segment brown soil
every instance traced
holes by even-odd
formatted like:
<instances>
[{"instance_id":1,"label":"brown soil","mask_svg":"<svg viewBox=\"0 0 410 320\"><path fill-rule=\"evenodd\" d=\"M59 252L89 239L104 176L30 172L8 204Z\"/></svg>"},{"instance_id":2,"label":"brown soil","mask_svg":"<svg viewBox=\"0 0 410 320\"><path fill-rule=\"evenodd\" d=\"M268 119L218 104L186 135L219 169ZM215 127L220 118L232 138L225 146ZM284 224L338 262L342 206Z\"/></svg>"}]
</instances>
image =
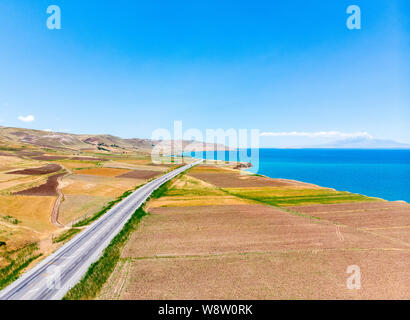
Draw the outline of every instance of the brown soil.
<instances>
[{"instance_id":1,"label":"brown soil","mask_svg":"<svg viewBox=\"0 0 410 320\"><path fill-rule=\"evenodd\" d=\"M59 194L57 193L58 181L59 177L61 177L65 175L65 173L61 173L49 177L46 183L42 185L28 189L16 193L13 195L22 195L41 196L56 196Z\"/></svg>"},{"instance_id":2,"label":"brown soil","mask_svg":"<svg viewBox=\"0 0 410 320\"><path fill-rule=\"evenodd\" d=\"M107 159L101 158L85 157L72 157L71 160L75 160L90 161L110 161Z\"/></svg>"},{"instance_id":3,"label":"brown soil","mask_svg":"<svg viewBox=\"0 0 410 320\"><path fill-rule=\"evenodd\" d=\"M376 229L368 230L374 233L392 238L398 239L402 241L406 242L410 244L410 226L406 226L408 227L385 228Z\"/></svg>"},{"instance_id":4,"label":"brown soil","mask_svg":"<svg viewBox=\"0 0 410 320\"><path fill-rule=\"evenodd\" d=\"M16 152L17 155L22 156L39 156L44 154L44 152L34 151L20 151Z\"/></svg>"},{"instance_id":5,"label":"brown soil","mask_svg":"<svg viewBox=\"0 0 410 320\"><path fill-rule=\"evenodd\" d=\"M310 215L346 225L362 228L392 227L406 226L410 226L410 210L395 210L370 211L343 212L331 213L311 213Z\"/></svg>"},{"instance_id":6,"label":"brown soil","mask_svg":"<svg viewBox=\"0 0 410 320\"><path fill-rule=\"evenodd\" d=\"M123 178L142 179L150 179L158 175L159 174L161 174L162 173L157 171L141 170L134 170L117 176L117 178Z\"/></svg>"},{"instance_id":7,"label":"brown soil","mask_svg":"<svg viewBox=\"0 0 410 320\"><path fill-rule=\"evenodd\" d=\"M314 250L344 248L390 248L395 247L408 248L405 245L374 235L347 227L338 227L333 224L317 221L283 212L279 209L262 205L228 205L223 206L181 207L154 208L150 211L150 215L143 220L142 226L138 232L134 233L122 253L122 257L136 257L192 255L221 254L248 252L263 252L275 250L292 250L309 249Z\"/></svg>"},{"instance_id":8,"label":"brown soil","mask_svg":"<svg viewBox=\"0 0 410 320\"><path fill-rule=\"evenodd\" d=\"M306 213L334 212L353 211L359 211L366 210L364 211L377 210L382 210L394 208L406 208L410 209L410 205L405 203L393 202L389 202L367 202L351 203L329 204L322 204L302 206L288 207L290 209L295 210L299 212Z\"/></svg>"},{"instance_id":9,"label":"brown soil","mask_svg":"<svg viewBox=\"0 0 410 320\"><path fill-rule=\"evenodd\" d=\"M9 172L6 174L12 174L31 175L42 175L56 172L62 169L63 168L59 165L55 164L49 164L42 167L36 168L27 169Z\"/></svg>"},{"instance_id":10,"label":"brown soil","mask_svg":"<svg viewBox=\"0 0 410 320\"><path fill-rule=\"evenodd\" d=\"M304 186L308 188L317 187L313 185L301 182L289 180L281 179L275 179L259 176L250 175L246 174L241 174L231 170L227 170L221 169L217 170L213 169L203 169L207 167L199 167L199 169L193 169L190 173L191 176L212 184L218 187L226 188L230 188L257 187L264 187L268 186L275 187L300 186Z\"/></svg>"},{"instance_id":11,"label":"brown soil","mask_svg":"<svg viewBox=\"0 0 410 320\"><path fill-rule=\"evenodd\" d=\"M38 160L48 161L49 160L60 160L69 159L68 157L64 156L35 156L37 157L32 157L33 159Z\"/></svg>"},{"instance_id":12,"label":"brown soil","mask_svg":"<svg viewBox=\"0 0 410 320\"><path fill-rule=\"evenodd\" d=\"M410 299L410 278L410 251L353 251L338 250L314 252L301 251L240 255L210 256L191 258L173 258L134 260L123 260L124 267L114 273L109 282L103 290L100 299L184 299L224 300L237 299L244 300L257 299ZM348 289L346 283L350 274L346 273L349 265L356 265L360 267L361 277L361 289L357 290Z\"/></svg>"},{"instance_id":13,"label":"brown soil","mask_svg":"<svg viewBox=\"0 0 410 320\"><path fill-rule=\"evenodd\" d=\"M279 208L257 204L247 204L215 205L210 201L208 206L150 207L148 216L144 217L138 230L133 233L122 251L120 261L100 294L99 299L410 299L410 281L409 204L380 202L292 207L289 212ZM220 187L243 187L284 186L288 189L315 188L319 187L294 181L241 175L232 170L225 170L213 167L199 167L190 171L190 175ZM361 290L348 289L346 283L349 276L347 269L351 265L359 266L361 273ZM165 197L157 201L167 201L169 197Z\"/></svg>"},{"instance_id":14,"label":"brown soil","mask_svg":"<svg viewBox=\"0 0 410 320\"><path fill-rule=\"evenodd\" d=\"M384 228L410 226L410 205L393 202L376 202L374 203L337 204L333 205L319 205L296 207L292 207L292 210L342 224L360 228Z\"/></svg>"},{"instance_id":15,"label":"brown soil","mask_svg":"<svg viewBox=\"0 0 410 320\"><path fill-rule=\"evenodd\" d=\"M293 215L276 208L258 205L187 207L179 208L157 208L150 210L150 215L144 218L140 229L134 233L124 249L119 263L100 294L99 299L410 299L410 293L410 253L409 246L368 232ZM348 290L346 283L349 276L346 271L350 265L359 265L361 273L361 290Z\"/></svg>"},{"instance_id":16,"label":"brown soil","mask_svg":"<svg viewBox=\"0 0 410 320\"><path fill-rule=\"evenodd\" d=\"M76 171L76 174L87 175L99 176L106 177L115 177L126 173L130 171L127 169L116 168L106 167L100 167L102 168L97 168L83 169Z\"/></svg>"}]
</instances>

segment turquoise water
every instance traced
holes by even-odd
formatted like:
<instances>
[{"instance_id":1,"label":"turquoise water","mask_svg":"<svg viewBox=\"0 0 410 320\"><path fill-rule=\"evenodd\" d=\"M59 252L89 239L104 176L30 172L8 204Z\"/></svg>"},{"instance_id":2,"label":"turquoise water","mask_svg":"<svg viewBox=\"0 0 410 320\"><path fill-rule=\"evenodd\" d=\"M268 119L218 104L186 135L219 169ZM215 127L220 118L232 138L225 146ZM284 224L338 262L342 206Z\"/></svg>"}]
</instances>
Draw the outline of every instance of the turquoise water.
<instances>
[{"instance_id":1,"label":"turquoise water","mask_svg":"<svg viewBox=\"0 0 410 320\"><path fill-rule=\"evenodd\" d=\"M378 197L388 200L402 200L410 202L410 150L374 150L340 149L259 149L259 160L251 160L255 166L248 171L276 178L281 178L298 180L336 189L342 191L347 191L364 195ZM221 154L213 154L207 153L206 159L221 159ZM225 156L228 160L228 151ZM259 161L259 169L257 163Z\"/></svg>"}]
</instances>

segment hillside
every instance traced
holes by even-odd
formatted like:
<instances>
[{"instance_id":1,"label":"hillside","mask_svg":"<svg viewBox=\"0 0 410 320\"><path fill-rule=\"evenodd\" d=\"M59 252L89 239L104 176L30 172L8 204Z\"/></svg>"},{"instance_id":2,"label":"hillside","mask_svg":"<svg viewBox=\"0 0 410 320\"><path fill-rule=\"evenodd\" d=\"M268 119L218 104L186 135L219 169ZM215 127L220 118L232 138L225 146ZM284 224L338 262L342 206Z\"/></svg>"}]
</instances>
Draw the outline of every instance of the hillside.
<instances>
[{"instance_id":1,"label":"hillside","mask_svg":"<svg viewBox=\"0 0 410 320\"><path fill-rule=\"evenodd\" d=\"M171 153L174 141L162 141L136 138L126 139L106 134L99 135L77 134L54 132L29 129L8 127L0 127L0 150L6 150L12 148L17 148L28 147L32 149L42 149L46 148L57 149L63 152L91 152L128 153L138 152L149 153L154 146L160 145L165 153ZM182 141L181 144L185 151L188 146L188 150L211 150L215 147L215 150L224 150L227 148L222 145L216 145L194 141Z\"/></svg>"}]
</instances>

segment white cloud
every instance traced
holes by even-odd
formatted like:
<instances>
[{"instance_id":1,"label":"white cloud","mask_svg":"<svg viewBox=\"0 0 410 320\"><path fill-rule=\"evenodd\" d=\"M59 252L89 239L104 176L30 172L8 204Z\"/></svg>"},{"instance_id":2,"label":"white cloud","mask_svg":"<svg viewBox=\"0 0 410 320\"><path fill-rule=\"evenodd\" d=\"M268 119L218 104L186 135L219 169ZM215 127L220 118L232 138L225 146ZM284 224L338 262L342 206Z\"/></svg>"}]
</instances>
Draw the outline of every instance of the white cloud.
<instances>
[{"instance_id":1,"label":"white cloud","mask_svg":"<svg viewBox=\"0 0 410 320\"><path fill-rule=\"evenodd\" d=\"M19 120L23 122L33 122L35 119L36 118L32 115L28 115L26 116L19 116L18 119Z\"/></svg>"},{"instance_id":2,"label":"white cloud","mask_svg":"<svg viewBox=\"0 0 410 320\"><path fill-rule=\"evenodd\" d=\"M299 132L293 131L295 132L263 132L259 135L266 137L297 137L320 138L360 138L358 137L367 138L374 138L367 132L346 133L338 131L331 131L309 132Z\"/></svg>"},{"instance_id":3,"label":"white cloud","mask_svg":"<svg viewBox=\"0 0 410 320\"><path fill-rule=\"evenodd\" d=\"M42 131L51 132L52 132L52 129L45 129Z\"/></svg>"}]
</instances>

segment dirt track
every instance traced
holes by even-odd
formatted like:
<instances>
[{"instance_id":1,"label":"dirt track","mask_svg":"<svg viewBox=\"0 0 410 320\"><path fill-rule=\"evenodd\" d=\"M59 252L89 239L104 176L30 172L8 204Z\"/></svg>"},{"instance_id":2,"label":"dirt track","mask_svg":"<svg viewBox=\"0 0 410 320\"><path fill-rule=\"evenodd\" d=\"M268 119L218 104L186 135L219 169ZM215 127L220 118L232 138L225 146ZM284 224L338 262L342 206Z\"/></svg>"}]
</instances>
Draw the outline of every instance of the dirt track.
<instances>
[{"instance_id":1,"label":"dirt track","mask_svg":"<svg viewBox=\"0 0 410 320\"><path fill-rule=\"evenodd\" d=\"M58 196L54 204L53 209L51 215L51 222L56 226L61 228L65 226L58 221L59 215L60 205L64 198L64 196L61 190L61 183L63 178L73 173L70 172L72 171L68 171L67 173L63 175L58 177L57 182L58 183L57 190Z\"/></svg>"}]
</instances>

